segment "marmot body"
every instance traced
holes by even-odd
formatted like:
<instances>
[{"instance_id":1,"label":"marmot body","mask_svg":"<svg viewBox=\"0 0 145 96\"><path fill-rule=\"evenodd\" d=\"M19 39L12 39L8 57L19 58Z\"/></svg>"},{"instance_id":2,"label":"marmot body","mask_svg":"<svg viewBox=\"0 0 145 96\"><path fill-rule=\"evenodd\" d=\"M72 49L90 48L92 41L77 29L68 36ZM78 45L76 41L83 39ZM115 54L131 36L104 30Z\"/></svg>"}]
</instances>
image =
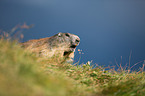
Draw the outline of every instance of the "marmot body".
<instances>
[{"instance_id":1,"label":"marmot body","mask_svg":"<svg viewBox=\"0 0 145 96\"><path fill-rule=\"evenodd\" d=\"M80 42L80 38L76 35L69 33L59 33L55 35L50 37L39 39L30 40L26 42L22 43L21 42L22 47L27 49L35 53L40 56L47 57L52 57L57 55L62 58L63 57L65 61L71 62L74 60L72 60L74 57L74 52L76 47L79 43Z\"/></svg>"}]
</instances>

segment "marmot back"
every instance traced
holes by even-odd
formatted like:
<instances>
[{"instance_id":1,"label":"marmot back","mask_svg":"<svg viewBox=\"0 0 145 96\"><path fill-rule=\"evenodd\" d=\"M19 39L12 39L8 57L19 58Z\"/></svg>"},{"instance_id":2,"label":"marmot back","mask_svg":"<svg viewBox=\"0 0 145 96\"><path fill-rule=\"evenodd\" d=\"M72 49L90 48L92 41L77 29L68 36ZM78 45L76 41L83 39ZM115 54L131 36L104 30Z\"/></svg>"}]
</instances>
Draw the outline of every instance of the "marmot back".
<instances>
[{"instance_id":1,"label":"marmot back","mask_svg":"<svg viewBox=\"0 0 145 96\"><path fill-rule=\"evenodd\" d=\"M80 41L80 38L76 35L69 33L59 33L55 35L50 37L39 39L30 40L26 42L22 43L21 42L22 47L27 49L35 53L39 56L45 57L49 58L57 55L62 58L65 60L63 61L71 62L73 61L74 55L75 50L78 45Z\"/></svg>"}]
</instances>

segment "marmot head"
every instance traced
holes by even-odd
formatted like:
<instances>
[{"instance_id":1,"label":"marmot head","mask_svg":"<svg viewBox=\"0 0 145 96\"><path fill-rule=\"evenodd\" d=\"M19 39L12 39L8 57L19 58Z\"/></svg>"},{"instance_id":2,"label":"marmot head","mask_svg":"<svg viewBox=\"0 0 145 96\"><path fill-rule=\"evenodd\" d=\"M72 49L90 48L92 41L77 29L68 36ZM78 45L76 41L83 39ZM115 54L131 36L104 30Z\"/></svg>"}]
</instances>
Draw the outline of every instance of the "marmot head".
<instances>
[{"instance_id":1,"label":"marmot head","mask_svg":"<svg viewBox=\"0 0 145 96\"><path fill-rule=\"evenodd\" d=\"M66 56L64 55L69 55L71 53L75 51L76 47L77 46L78 46L80 42L80 38L76 35L69 33L61 33L61 32L49 38L52 40L50 40L51 44L50 42L51 46L57 47L61 47L66 48L64 50L64 54L62 55Z\"/></svg>"}]
</instances>

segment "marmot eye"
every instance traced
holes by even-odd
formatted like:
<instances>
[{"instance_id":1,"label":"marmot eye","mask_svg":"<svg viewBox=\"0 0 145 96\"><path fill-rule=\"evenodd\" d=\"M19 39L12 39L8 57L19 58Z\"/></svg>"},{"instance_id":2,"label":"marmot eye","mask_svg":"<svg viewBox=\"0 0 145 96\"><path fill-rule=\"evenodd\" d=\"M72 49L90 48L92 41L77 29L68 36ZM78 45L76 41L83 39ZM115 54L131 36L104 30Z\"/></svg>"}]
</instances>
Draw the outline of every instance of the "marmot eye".
<instances>
[{"instance_id":1,"label":"marmot eye","mask_svg":"<svg viewBox=\"0 0 145 96\"><path fill-rule=\"evenodd\" d=\"M70 37L70 35L68 33L64 34L68 37Z\"/></svg>"}]
</instances>

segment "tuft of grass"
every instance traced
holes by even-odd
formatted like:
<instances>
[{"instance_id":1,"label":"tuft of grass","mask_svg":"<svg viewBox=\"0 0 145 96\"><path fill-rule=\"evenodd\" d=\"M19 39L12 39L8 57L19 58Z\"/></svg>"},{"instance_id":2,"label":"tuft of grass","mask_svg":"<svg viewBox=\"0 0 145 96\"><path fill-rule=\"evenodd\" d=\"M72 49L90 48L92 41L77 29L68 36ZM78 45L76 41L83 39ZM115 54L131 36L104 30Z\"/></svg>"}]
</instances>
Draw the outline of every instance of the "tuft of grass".
<instances>
[{"instance_id":1,"label":"tuft of grass","mask_svg":"<svg viewBox=\"0 0 145 96\"><path fill-rule=\"evenodd\" d=\"M128 72L128 70L116 71L114 69L106 70L102 68L99 66L93 69L92 70L93 65L92 67L88 61L86 64L82 64L77 66L74 66L70 64L58 64L52 65L54 64L53 62L50 68L51 69L60 70L68 77L78 82L79 85L85 85L87 88L86 92L87 91L98 96L144 96L145 94L145 73L142 71L137 72L133 71L134 72ZM52 60L51 62L53 61L53 57L51 60ZM48 68L47 66L46 69Z\"/></svg>"},{"instance_id":2,"label":"tuft of grass","mask_svg":"<svg viewBox=\"0 0 145 96\"><path fill-rule=\"evenodd\" d=\"M76 96L74 95L79 96L79 95L86 96L87 92L84 91L84 88L79 88L82 86L80 85L74 85L74 82L65 78L62 72L59 72L59 70L52 70L54 71L49 70L51 68L47 68L45 71L39 59L33 54L32 54L21 48L15 43L17 42L10 42L2 40L0 40L0 96Z\"/></svg>"},{"instance_id":3,"label":"tuft of grass","mask_svg":"<svg viewBox=\"0 0 145 96\"><path fill-rule=\"evenodd\" d=\"M92 62L88 62L85 64L83 64L75 66L67 63L60 63L61 59L57 55L51 58L44 58L36 57L35 54L32 54L26 50L22 49L16 42L12 42L3 40L0 40L0 96L144 96L145 94L145 74L142 70L138 72L132 71L134 72L128 72L127 70L117 71L116 71L112 69L106 70L103 68L99 66L95 68L89 64Z\"/></svg>"}]
</instances>

